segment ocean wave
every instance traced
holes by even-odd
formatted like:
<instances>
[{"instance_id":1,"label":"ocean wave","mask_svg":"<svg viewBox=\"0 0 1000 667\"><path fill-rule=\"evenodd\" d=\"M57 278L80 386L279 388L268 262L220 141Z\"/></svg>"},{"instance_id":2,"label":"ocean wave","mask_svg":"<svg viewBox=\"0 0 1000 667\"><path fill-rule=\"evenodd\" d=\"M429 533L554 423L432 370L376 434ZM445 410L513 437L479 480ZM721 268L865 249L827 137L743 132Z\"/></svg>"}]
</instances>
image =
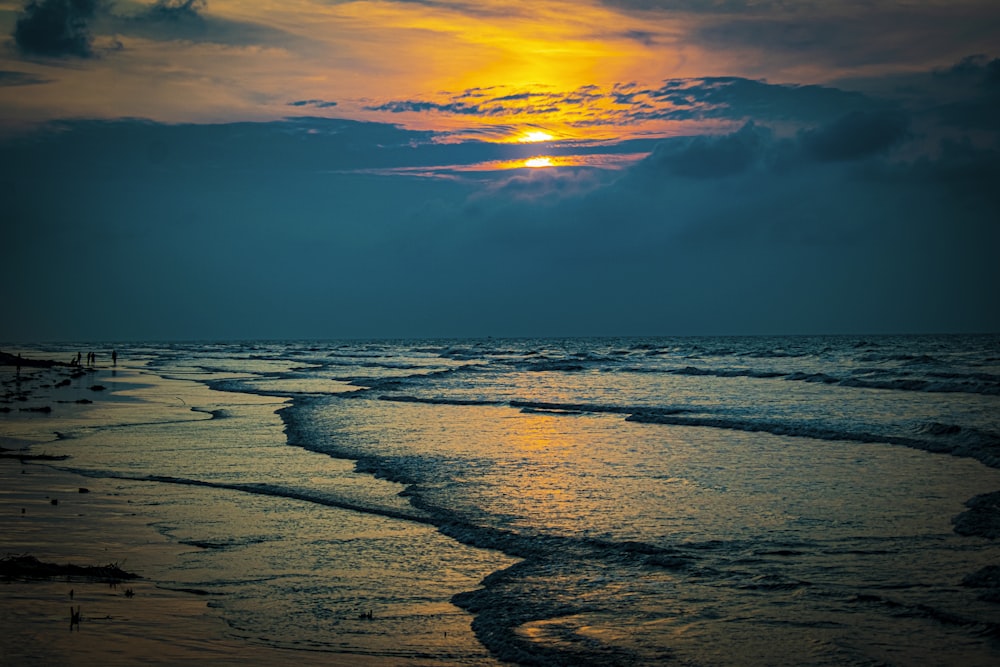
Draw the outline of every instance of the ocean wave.
<instances>
[{"instance_id":1,"label":"ocean wave","mask_svg":"<svg viewBox=\"0 0 1000 667\"><path fill-rule=\"evenodd\" d=\"M450 348L440 352L439 356L443 358L461 361L470 361L482 359L484 353L480 350L477 350L465 348Z\"/></svg>"},{"instance_id":2,"label":"ocean wave","mask_svg":"<svg viewBox=\"0 0 1000 667\"><path fill-rule=\"evenodd\" d=\"M685 367L665 369L641 366L622 367L623 371L637 373L664 373L678 376L732 378L743 377L761 379L783 379L789 381L834 385L852 388L935 393L964 393L986 395L1000 395L1000 377L987 373L932 372L917 377L906 371L868 367L850 370L850 377L842 377L818 371L808 372L804 371L786 372L770 369L711 368L690 365Z\"/></svg>"},{"instance_id":3,"label":"ocean wave","mask_svg":"<svg viewBox=\"0 0 1000 667\"><path fill-rule=\"evenodd\" d=\"M533 410L539 410L556 413L605 413L630 415L639 412L646 412L663 415L669 415L678 414L691 411L683 407L668 407L630 406L584 403L571 403L536 401L518 400L511 400L508 404L512 407Z\"/></svg>"},{"instance_id":4,"label":"ocean wave","mask_svg":"<svg viewBox=\"0 0 1000 667\"><path fill-rule=\"evenodd\" d=\"M457 374L468 372L474 372L481 369L481 364L468 364L457 367L403 375L373 376L365 376L353 375L332 377L333 380L372 390L393 390L446 377Z\"/></svg>"},{"instance_id":5,"label":"ocean wave","mask_svg":"<svg viewBox=\"0 0 1000 667\"><path fill-rule=\"evenodd\" d=\"M723 378L744 377L765 379L783 377L787 374L777 371L745 369L711 369L693 366L687 366L683 368L671 369L665 372L676 375L701 376L710 376Z\"/></svg>"},{"instance_id":6,"label":"ocean wave","mask_svg":"<svg viewBox=\"0 0 1000 667\"><path fill-rule=\"evenodd\" d=\"M892 615L899 617L927 619L946 626L956 626L973 630L975 634L990 636L1000 636L1000 623L982 621L973 619L957 613L921 603L911 603L903 602L879 595L863 593L859 593L850 597L848 601L858 604L880 606L892 611Z\"/></svg>"},{"instance_id":7,"label":"ocean wave","mask_svg":"<svg viewBox=\"0 0 1000 667\"><path fill-rule=\"evenodd\" d=\"M381 395L377 398L383 401L407 403L416 403L436 405L477 406L494 406L503 405L502 401L493 401L482 399L468 399L441 397L440 396L430 397L424 397L409 395Z\"/></svg>"},{"instance_id":8,"label":"ocean wave","mask_svg":"<svg viewBox=\"0 0 1000 667\"><path fill-rule=\"evenodd\" d=\"M987 395L1000 395L1000 381L979 381L972 379L964 379L956 381L951 381L940 379L935 380L917 377L899 377L891 379L881 380L855 377L841 380L837 383L846 387L934 393L965 393Z\"/></svg>"},{"instance_id":9,"label":"ocean wave","mask_svg":"<svg viewBox=\"0 0 1000 667\"><path fill-rule=\"evenodd\" d=\"M704 427L749 432L764 432L780 436L802 437L827 441L842 441L899 445L936 453L942 453L973 458L989 466L1000 468L1000 435L978 430L928 425L918 428L913 436L866 430L848 430L801 422L714 416L694 416L673 412L642 410L628 416L625 421L680 426Z\"/></svg>"},{"instance_id":10,"label":"ocean wave","mask_svg":"<svg viewBox=\"0 0 1000 667\"><path fill-rule=\"evenodd\" d=\"M586 365L577 360L557 359L545 359L537 361L528 361L520 362L517 366L522 369L533 372L578 372L586 369Z\"/></svg>"},{"instance_id":11,"label":"ocean wave","mask_svg":"<svg viewBox=\"0 0 1000 667\"><path fill-rule=\"evenodd\" d=\"M121 479L200 487L206 487L258 495L285 498L362 513L425 524L435 525L436 521L415 508L411 513L393 508L361 503L354 500L335 496L329 493L265 483L232 483L217 481L211 481L163 475L131 475L120 473L107 473L100 475ZM93 476L98 473L91 471L75 471Z\"/></svg>"},{"instance_id":12,"label":"ocean wave","mask_svg":"<svg viewBox=\"0 0 1000 667\"><path fill-rule=\"evenodd\" d=\"M925 354L891 353L872 353L864 355L858 357L857 360L862 362L869 363L902 362L902 365L914 366L925 365L939 365L945 363L940 359L931 355Z\"/></svg>"},{"instance_id":13,"label":"ocean wave","mask_svg":"<svg viewBox=\"0 0 1000 667\"><path fill-rule=\"evenodd\" d=\"M814 383L833 384L842 383L842 379L819 372L808 373L802 372L796 372L785 376L784 379L791 381L798 381Z\"/></svg>"},{"instance_id":14,"label":"ocean wave","mask_svg":"<svg viewBox=\"0 0 1000 667\"><path fill-rule=\"evenodd\" d=\"M771 359L798 358L810 356L812 352L791 352L780 348L775 350L768 350L741 352L736 356L752 358Z\"/></svg>"},{"instance_id":15,"label":"ocean wave","mask_svg":"<svg viewBox=\"0 0 1000 667\"><path fill-rule=\"evenodd\" d=\"M835 385L854 388L936 393L965 393L989 395L1000 395L1000 377L984 373L973 374L950 372L927 373L925 377L917 377L904 372L873 368L855 369L851 372L851 377L841 377L821 372L795 372L786 374L778 372L748 370L744 372L724 370L720 371L696 369L689 371L671 371L679 374L712 375L723 377L747 376L763 378L782 377L786 380Z\"/></svg>"}]
</instances>

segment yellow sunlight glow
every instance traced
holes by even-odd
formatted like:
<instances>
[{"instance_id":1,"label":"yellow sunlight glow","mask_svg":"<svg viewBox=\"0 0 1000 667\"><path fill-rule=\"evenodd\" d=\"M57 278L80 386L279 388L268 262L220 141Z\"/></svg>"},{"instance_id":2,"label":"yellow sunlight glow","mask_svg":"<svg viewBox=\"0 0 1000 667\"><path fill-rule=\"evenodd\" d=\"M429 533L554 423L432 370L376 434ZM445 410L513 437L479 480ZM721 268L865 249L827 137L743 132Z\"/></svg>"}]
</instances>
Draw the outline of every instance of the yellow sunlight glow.
<instances>
[{"instance_id":1,"label":"yellow sunlight glow","mask_svg":"<svg viewBox=\"0 0 1000 667\"><path fill-rule=\"evenodd\" d=\"M542 168L554 166L552 158L545 156L538 156L540 157L535 157L525 160L524 166L531 168Z\"/></svg>"},{"instance_id":2,"label":"yellow sunlight glow","mask_svg":"<svg viewBox=\"0 0 1000 667\"><path fill-rule=\"evenodd\" d=\"M554 139L552 135L543 131L536 130L525 132L518 140L523 143L532 143L550 141Z\"/></svg>"}]
</instances>

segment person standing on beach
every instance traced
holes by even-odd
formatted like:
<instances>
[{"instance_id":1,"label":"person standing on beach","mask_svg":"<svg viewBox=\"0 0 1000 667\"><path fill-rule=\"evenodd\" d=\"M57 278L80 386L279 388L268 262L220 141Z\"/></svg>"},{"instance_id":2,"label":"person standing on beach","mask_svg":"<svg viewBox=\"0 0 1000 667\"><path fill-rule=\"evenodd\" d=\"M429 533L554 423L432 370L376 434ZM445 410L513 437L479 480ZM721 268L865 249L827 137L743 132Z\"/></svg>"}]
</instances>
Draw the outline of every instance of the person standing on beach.
<instances>
[{"instance_id":1,"label":"person standing on beach","mask_svg":"<svg viewBox=\"0 0 1000 667\"><path fill-rule=\"evenodd\" d=\"M113 366L117 366L117 351L113 349L111 356L112 356Z\"/></svg>"}]
</instances>

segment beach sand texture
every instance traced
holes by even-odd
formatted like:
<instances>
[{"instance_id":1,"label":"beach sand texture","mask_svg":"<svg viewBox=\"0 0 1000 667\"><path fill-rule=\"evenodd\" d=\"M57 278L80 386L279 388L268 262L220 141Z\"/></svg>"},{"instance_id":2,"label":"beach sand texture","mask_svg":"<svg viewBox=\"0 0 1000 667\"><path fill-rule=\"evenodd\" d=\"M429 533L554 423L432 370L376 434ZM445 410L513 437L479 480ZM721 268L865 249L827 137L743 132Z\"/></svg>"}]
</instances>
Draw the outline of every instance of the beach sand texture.
<instances>
[{"instance_id":1,"label":"beach sand texture","mask_svg":"<svg viewBox=\"0 0 1000 667\"><path fill-rule=\"evenodd\" d=\"M349 645L341 652L305 647L276 648L252 642L227 625L211 606L216 593L185 586L186 571L194 580L202 573L187 561L201 549L169 537L163 527L166 516L158 501L159 495L186 494L190 505L225 506L218 496L238 493L126 479L111 479L73 472L75 448L101 452L103 427L161 422L167 431L173 421L191 428L206 419L190 405L220 398L201 384L163 379L134 368L98 368L57 387L79 369L67 367L24 368L0 367L6 410L0 417L0 559L28 555L43 563L97 567L112 564L140 578L115 583L80 575L37 578L13 575L0 578L0 665L65 665L206 664L331 665L412 664L410 659L385 658L401 640L388 626L364 633L363 646ZM482 653L484 663L491 662L472 636L465 613L447 623L448 637L441 631L441 645ZM332 508L342 533L363 535L379 530L385 519ZM275 410L274 399L261 399L262 410ZM71 610L80 609L80 624L71 626ZM158 447L157 442L135 440L134 447ZM89 456L89 465L100 469L100 456ZM63 460L37 460L36 456L67 457Z\"/></svg>"}]
</instances>

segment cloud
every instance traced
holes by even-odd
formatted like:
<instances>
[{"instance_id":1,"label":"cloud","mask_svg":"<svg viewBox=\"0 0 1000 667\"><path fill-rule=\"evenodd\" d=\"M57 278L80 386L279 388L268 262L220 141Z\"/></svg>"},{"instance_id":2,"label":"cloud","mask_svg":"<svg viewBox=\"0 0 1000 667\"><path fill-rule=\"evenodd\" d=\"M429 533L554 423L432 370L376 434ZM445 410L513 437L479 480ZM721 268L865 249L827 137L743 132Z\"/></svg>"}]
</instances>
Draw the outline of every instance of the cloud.
<instances>
[{"instance_id":1,"label":"cloud","mask_svg":"<svg viewBox=\"0 0 1000 667\"><path fill-rule=\"evenodd\" d=\"M251 43L273 39L276 31L265 27L218 19L205 19L201 12L207 5L206 0L159 0L137 13L130 15L116 14L110 0L31 0L25 3L21 16L17 20L14 33L15 46L22 55L38 56L90 58L95 56L93 29L101 30L108 34L136 35L153 39L165 40L178 39L231 41L238 44ZM116 50L121 50L121 44L115 38L112 42Z\"/></svg>"},{"instance_id":2,"label":"cloud","mask_svg":"<svg viewBox=\"0 0 1000 667\"><path fill-rule=\"evenodd\" d=\"M153 4L145 7L140 11L129 13L109 13L103 19L102 28L117 35L133 36L156 41L183 41L241 46L252 45L304 45L312 43L303 36L293 36L274 26L213 16L209 13L207 0L158 0Z\"/></svg>"},{"instance_id":3,"label":"cloud","mask_svg":"<svg viewBox=\"0 0 1000 667\"><path fill-rule=\"evenodd\" d=\"M1000 84L1000 58L990 59L986 54L976 54L967 56L951 67L935 72L935 76L948 78L955 77L966 79L970 79L976 83L991 85Z\"/></svg>"},{"instance_id":4,"label":"cloud","mask_svg":"<svg viewBox=\"0 0 1000 667\"><path fill-rule=\"evenodd\" d=\"M804 151L812 158L821 161L834 161L855 160L882 153L897 145L908 135L909 119L900 112L865 112L855 111L823 127L803 132L800 138Z\"/></svg>"},{"instance_id":5,"label":"cloud","mask_svg":"<svg viewBox=\"0 0 1000 667\"><path fill-rule=\"evenodd\" d=\"M47 83L48 80L37 75L29 73L17 71L0 70L0 87L8 87L32 85Z\"/></svg>"},{"instance_id":6,"label":"cloud","mask_svg":"<svg viewBox=\"0 0 1000 667\"><path fill-rule=\"evenodd\" d=\"M968 0L959 6L930 2L905 3L901 2L773 3L766 13L723 12L704 20L694 34L695 40L711 48L757 53L753 58L764 64L786 62L789 55L805 59L814 67L869 68L886 64L934 63L954 56L957 49L975 50L995 44L995 35L1000 23L1000 6L988 0Z\"/></svg>"},{"instance_id":7,"label":"cloud","mask_svg":"<svg viewBox=\"0 0 1000 667\"><path fill-rule=\"evenodd\" d=\"M1000 132L1000 114L996 113L1000 105L1000 58L989 59L986 55L973 55L965 58L950 68L935 73L934 78L959 87L959 91L964 94L952 100L942 100L933 110L941 122L958 128L984 130Z\"/></svg>"},{"instance_id":8,"label":"cloud","mask_svg":"<svg viewBox=\"0 0 1000 667\"><path fill-rule=\"evenodd\" d=\"M88 58L92 56L92 39L89 29L89 23L95 16L100 6L100 0L32 0L25 4L21 15L17 20L14 33L15 44L19 52L24 55L59 57L71 57Z\"/></svg>"},{"instance_id":9,"label":"cloud","mask_svg":"<svg viewBox=\"0 0 1000 667\"><path fill-rule=\"evenodd\" d=\"M752 122L748 122L737 132L720 136L700 136L682 141L670 141L661 143L645 161L646 167L672 175L690 178L720 178L741 173L752 167L760 159L763 150L770 138L770 131L758 127Z\"/></svg>"},{"instance_id":10,"label":"cloud","mask_svg":"<svg viewBox=\"0 0 1000 667\"><path fill-rule=\"evenodd\" d=\"M589 85L566 91L544 89L518 90L496 87L441 94L439 99L393 100L366 107L369 111L397 113L433 113L459 116L502 117L528 116L537 118L539 122L552 122L579 128L597 126L630 126L657 120L680 121L719 119L732 121L757 120L786 120L809 123L826 121L848 112L883 108L886 103L863 94L827 86L778 84L736 77L707 77L665 80L659 87L642 86L634 83L619 83L607 88Z\"/></svg>"},{"instance_id":11,"label":"cloud","mask_svg":"<svg viewBox=\"0 0 1000 667\"><path fill-rule=\"evenodd\" d=\"M737 77L708 77L697 79L671 79L654 89L631 86L616 86L615 96L621 103L636 106L634 111L625 113L635 121L652 118L689 119L724 118L728 119L791 120L814 122L825 120L850 110L872 108L880 105L878 101L859 93L827 86L811 85L777 84Z\"/></svg>"},{"instance_id":12,"label":"cloud","mask_svg":"<svg viewBox=\"0 0 1000 667\"><path fill-rule=\"evenodd\" d=\"M601 0L602 4L621 9L635 11L695 12L700 13L723 14L768 12L777 8L784 9L789 4L780 0L765 1L761 0Z\"/></svg>"},{"instance_id":13,"label":"cloud","mask_svg":"<svg viewBox=\"0 0 1000 667\"><path fill-rule=\"evenodd\" d=\"M153 6L149 9L148 15L154 18L158 18L166 20L174 20L199 17L199 12L207 5L207 0L157 0Z\"/></svg>"},{"instance_id":14,"label":"cloud","mask_svg":"<svg viewBox=\"0 0 1000 667\"><path fill-rule=\"evenodd\" d=\"M300 100L288 102L288 106L301 107L312 107L322 109L335 107L338 103L335 101L327 101L319 99L310 99L306 100Z\"/></svg>"},{"instance_id":15,"label":"cloud","mask_svg":"<svg viewBox=\"0 0 1000 667\"><path fill-rule=\"evenodd\" d=\"M666 139L650 156L612 181L577 189L540 174L517 177L462 212L467 227L504 230L502 236L482 238L456 252L461 256L490 257L502 252L520 266L542 267L530 275L538 290L561 295L554 306L567 323L583 326L583 312L613 314L624 330L704 332L855 331L991 331L1000 325L991 288L1000 280L1000 269L990 256L1000 238L1000 198L994 186L1000 173L1000 151L946 143L938 153L907 161L875 148L885 143L878 138L835 160L808 150L811 136L832 137L858 119L839 119L787 139L753 123L723 136ZM794 170L780 164L779 156L795 155ZM606 301L622 305L617 310L594 305ZM507 279L509 289L533 289Z\"/></svg>"},{"instance_id":16,"label":"cloud","mask_svg":"<svg viewBox=\"0 0 1000 667\"><path fill-rule=\"evenodd\" d=\"M383 124L306 117L262 124L170 125L137 121L76 121L53 124L30 136L3 138L0 190L8 217L19 222L5 236L8 261L0 264L0 280L25 286L9 296L13 311L33 312L31 303L64 304L13 323L9 336L26 338L81 337L62 327L95 332L92 337L426 336L953 331L984 331L1000 329L994 287L1000 280L994 249L1000 244L1000 150L965 140L939 141L926 153L906 128L907 116L873 109L846 113L791 133L757 120L725 134L664 138L645 160L618 172L585 168L451 173L448 178L416 178L374 170L392 166L450 164L512 154L524 146L434 142L440 135ZM66 288L85 274L98 286L82 298L66 298ZM282 318L260 317L280 310Z\"/></svg>"}]
</instances>

